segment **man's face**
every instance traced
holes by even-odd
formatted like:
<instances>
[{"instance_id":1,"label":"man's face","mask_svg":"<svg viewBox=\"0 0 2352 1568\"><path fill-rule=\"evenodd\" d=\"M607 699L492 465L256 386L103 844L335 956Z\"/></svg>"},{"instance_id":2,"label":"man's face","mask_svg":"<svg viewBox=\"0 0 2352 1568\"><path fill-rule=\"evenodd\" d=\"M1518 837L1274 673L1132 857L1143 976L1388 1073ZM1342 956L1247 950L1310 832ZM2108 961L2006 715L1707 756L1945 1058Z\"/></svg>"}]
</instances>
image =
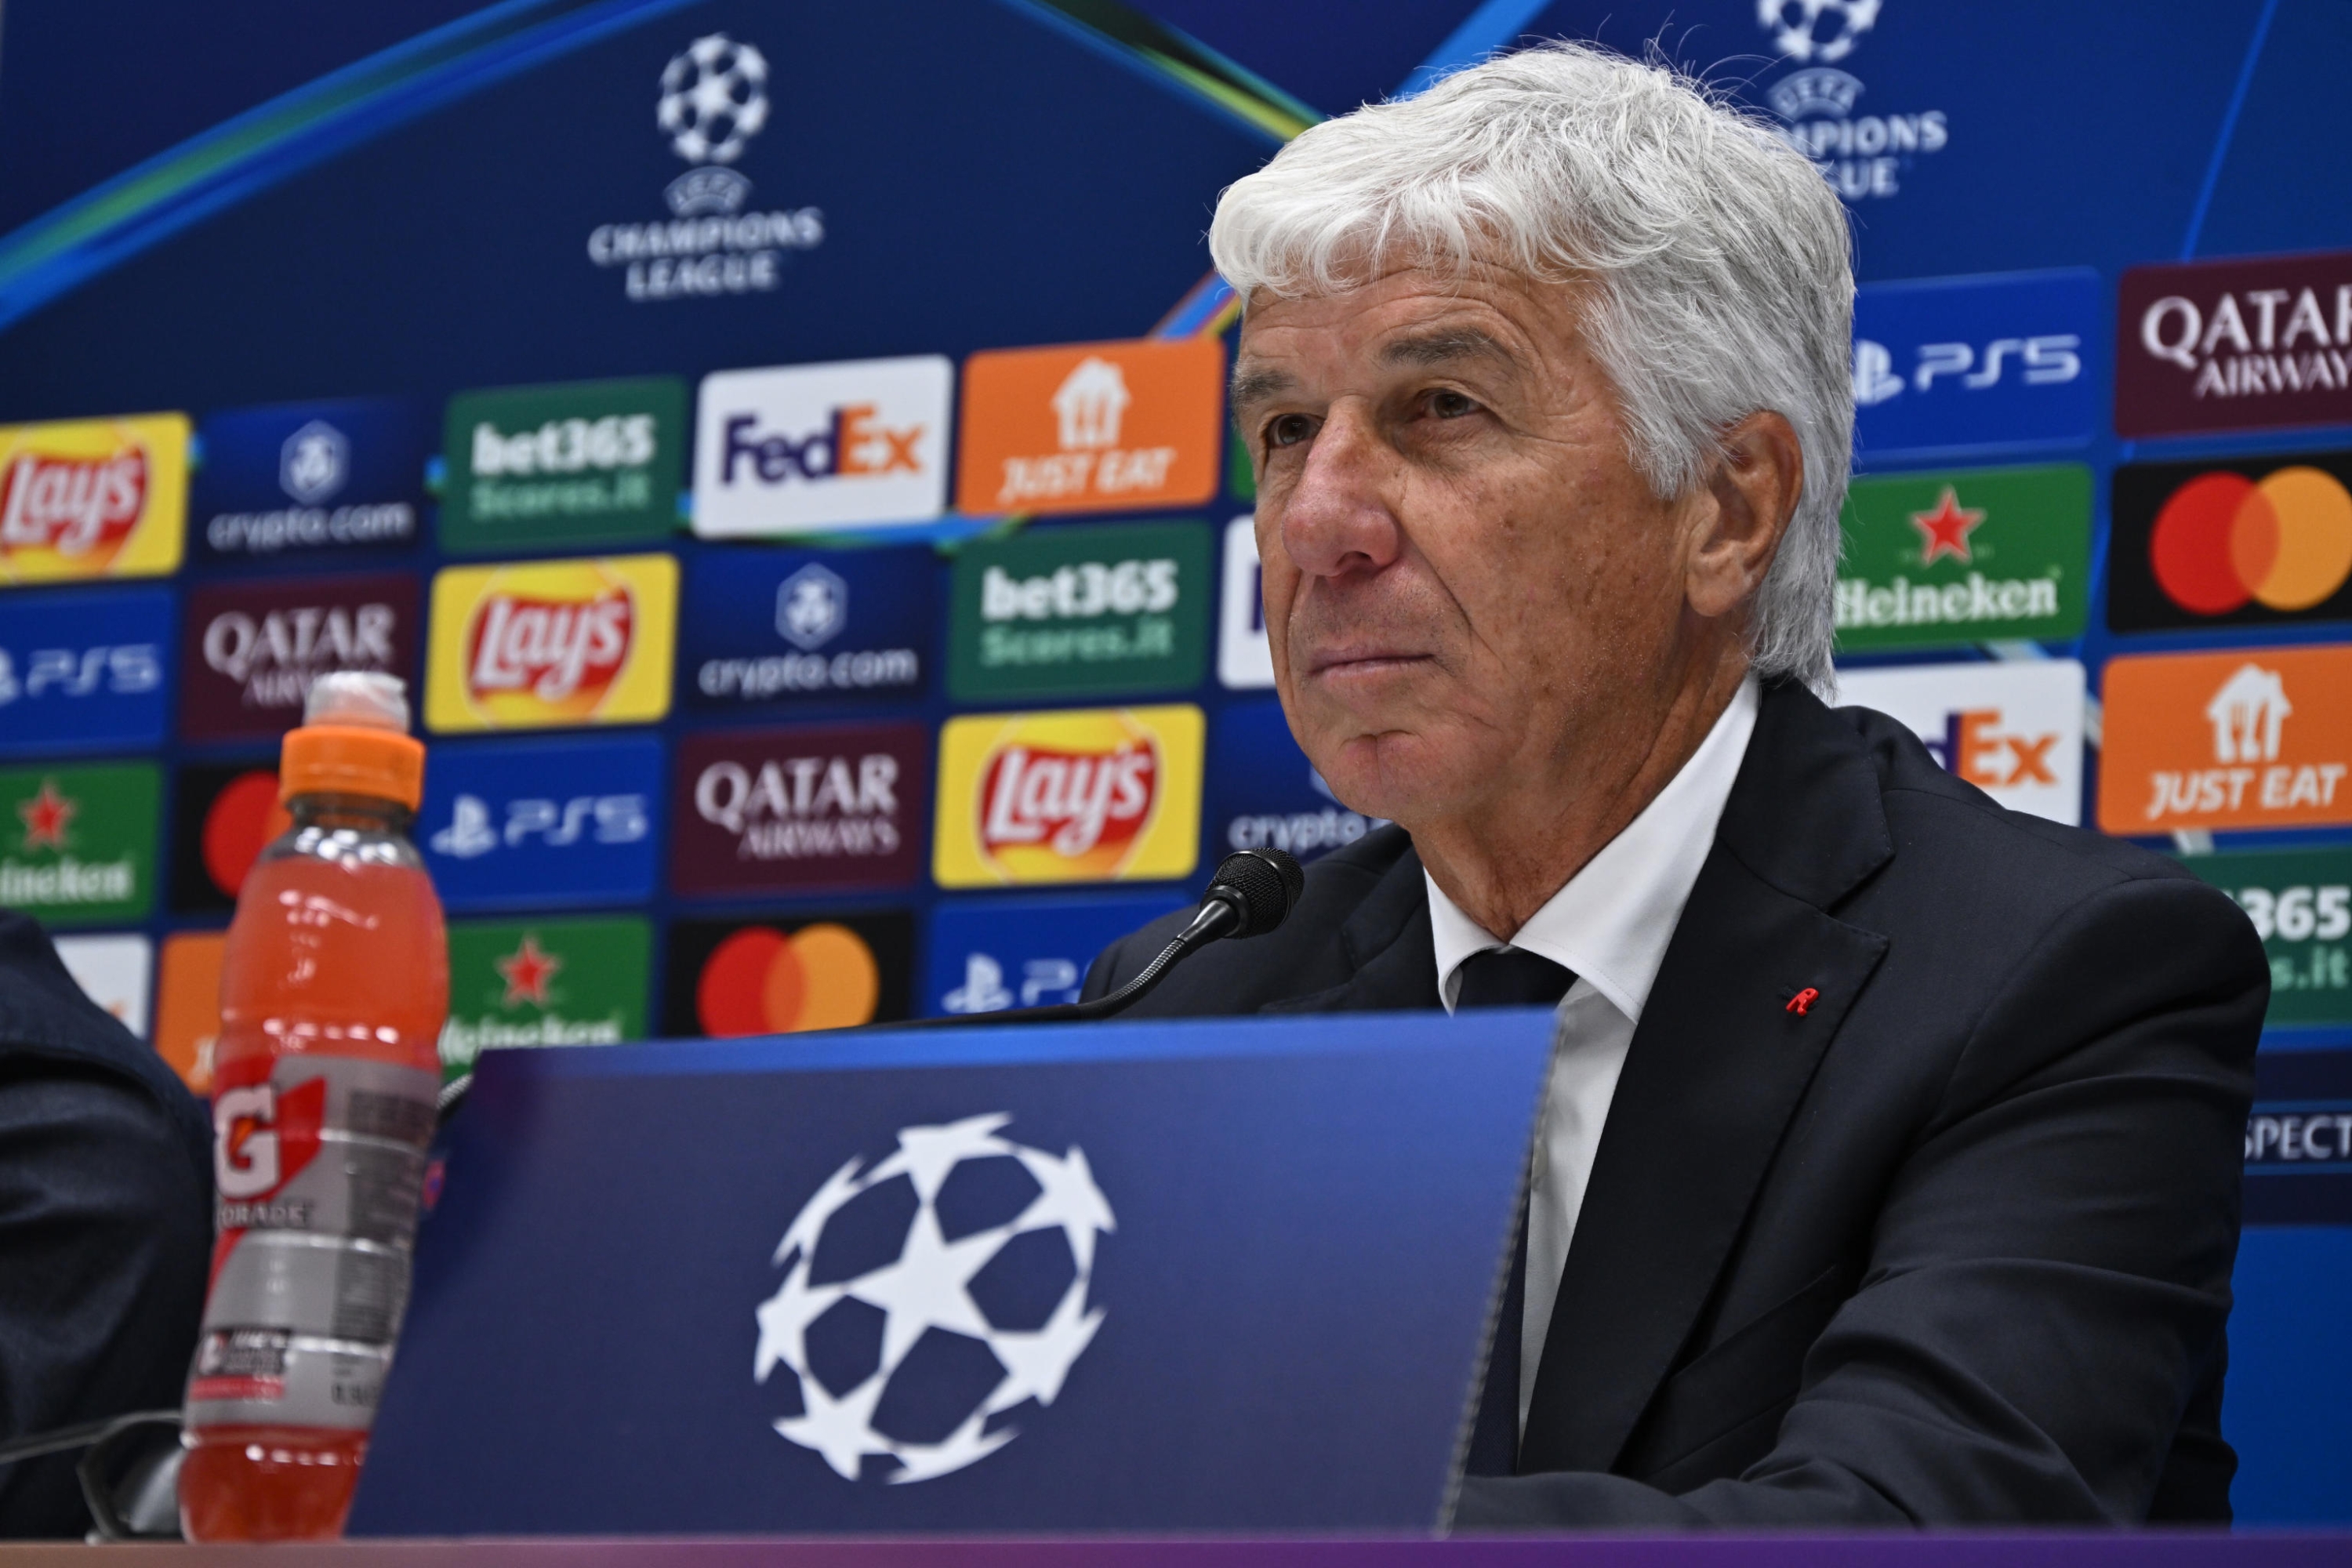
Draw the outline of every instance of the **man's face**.
<instances>
[{"instance_id":1,"label":"man's face","mask_svg":"<svg viewBox=\"0 0 2352 1568\"><path fill-rule=\"evenodd\" d=\"M1342 801L1413 828L1443 819L1475 819L1482 804L1553 779L1650 721L1685 678L1675 660L1691 528L1632 466L1614 394L1580 339L1576 292L1491 269L1460 279L1406 269L1342 295L1261 302L1246 318L1236 368L1235 416L1260 472L1256 527L1276 682L1297 741Z\"/></svg>"}]
</instances>

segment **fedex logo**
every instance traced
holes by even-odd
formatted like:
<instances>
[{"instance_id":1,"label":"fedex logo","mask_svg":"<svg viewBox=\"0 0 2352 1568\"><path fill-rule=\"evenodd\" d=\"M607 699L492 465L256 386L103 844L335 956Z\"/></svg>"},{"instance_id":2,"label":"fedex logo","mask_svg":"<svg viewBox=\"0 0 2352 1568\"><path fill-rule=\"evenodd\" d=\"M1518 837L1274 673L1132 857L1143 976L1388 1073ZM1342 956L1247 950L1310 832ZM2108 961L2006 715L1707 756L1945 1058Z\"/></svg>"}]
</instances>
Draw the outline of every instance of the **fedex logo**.
<instances>
[{"instance_id":1,"label":"fedex logo","mask_svg":"<svg viewBox=\"0 0 2352 1568\"><path fill-rule=\"evenodd\" d=\"M1911 728L1938 764L2009 808L2074 826L2081 820L2086 680L2083 665L2068 658L2022 662L1969 662L1839 671L1838 701L1878 710Z\"/></svg>"},{"instance_id":2,"label":"fedex logo","mask_svg":"<svg viewBox=\"0 0 2352 1568\"><path fill-rule=\"evenodd\" d=\"M945 357L930 356L722 372L706 377L699 390L694 495L694 530L704 538L788 535L823 530L929 521L945 510L947 431L953 394L953 366Z\"/></svg>"},{"instance_id":3,"label":"fedex logo","mask_svg":"<svg viewBox=\"0 0 2352 1568\"><path fill-rule=\"evenodd\" d=\"M2053 754L2063 735L2054 729L2037 734L2005 727L2004 714L1998 709L1981 708L1956 711L1948 715L1942 739L1923 738L1928 751L1949 772L1987 791L2030 784L2055 785L2059 783Z\"/></svg>"},{"instance_id":4,"label":"fedex logo","mask_svg":"<svg viewBox=\"0 0 2352 1568\"><path fill-rule=\"evenodd\" d=\"M763 482L779 485L796 478L807 480L923 471L917 445L928 427L918 424L896 429L881 422L875 404L835 406L827 424L797 440L785 434L761 434L758 414L741 414L725 420L721 484L738 483L740 467Z\"/></svg>"}]
</instances>

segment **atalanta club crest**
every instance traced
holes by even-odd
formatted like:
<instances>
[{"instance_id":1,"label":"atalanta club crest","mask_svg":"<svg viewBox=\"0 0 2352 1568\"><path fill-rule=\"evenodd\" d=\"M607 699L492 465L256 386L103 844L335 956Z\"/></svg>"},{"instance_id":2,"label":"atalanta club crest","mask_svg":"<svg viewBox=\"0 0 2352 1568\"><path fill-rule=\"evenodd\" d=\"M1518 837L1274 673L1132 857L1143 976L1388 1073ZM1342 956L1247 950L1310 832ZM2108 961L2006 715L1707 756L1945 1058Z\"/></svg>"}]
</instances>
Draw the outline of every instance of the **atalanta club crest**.
<instances>
[{"instance_id":1,"label":"atalanta club crest","mask_svg":"<svg viewBox=\"0 0 2352 1568\"><path fill-rule=\"evenodd\" d=\"M1107 1315L1088 1300L1097 1240L1116 1228L1112 1213L1078 1147L1059 1157L1000 1137L1007 1114L900 1130L892 1153L862 1171L856 1158L835 1171L793 1220L774 1254L784 1281L759 1308L754 1380L766 1385L781 1367L797 1390L800 1411L772 1423L780 1436L820 1455L837 1475L855 1482L873 1468L895 1486L962 1470L1013 1440L1023 1408L1052 1406Z\"/></svg>"}]
</instances>

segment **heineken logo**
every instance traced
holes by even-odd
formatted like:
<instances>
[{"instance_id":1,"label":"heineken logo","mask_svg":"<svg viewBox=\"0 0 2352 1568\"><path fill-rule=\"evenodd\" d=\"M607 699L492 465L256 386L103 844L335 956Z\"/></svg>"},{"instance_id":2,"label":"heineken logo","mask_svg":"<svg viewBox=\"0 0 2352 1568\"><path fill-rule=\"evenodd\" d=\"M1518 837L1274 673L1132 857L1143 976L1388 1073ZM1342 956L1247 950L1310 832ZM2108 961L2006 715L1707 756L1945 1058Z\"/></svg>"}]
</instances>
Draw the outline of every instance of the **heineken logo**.
<instances>
[{"instance_id":1,"label":"heineken logo","mask_svg":"<svg viewBox=\"0 0 2352 1568\"><path fill-rule=\"evenodd\" d=\"M84 863L67 854L47 866L27 867L10 860L0 860L0 904L26 909L78 905L117 904L132 899L136 886L136 868L129 858L101 863Z\"/></svg>"},{"instance_id":2,"label":"heineken logo","mask_svg":"<svg viewBox=\"0 0 2352 1568\"><path fill-rule=\"evenodd\" d=\"M446 1075L467 1071L484 1050L562 1046L611 1045L645 1037L651 935L646 921L632 917L593 917L535 921L459 921L449 927L452 1006L438 1044Z\"/></svg>"},{"instance_id":3,"label":"heineken logo","mask_svg":"<svg viewBox=\"0 0 2352 1568\"><path fill-rule=\"evenodd\" d=\"M0 770L0 801L8 808L0 822L15 821L16 832L0 842L0 905L23 910L56 925L142 919L152 903L152 871L160 789L156 769L148 764L115 764L62 768Z\"/></svg>"},{"instance_id":4,"label":"heineken logo","mask_svg":"<svg viewBox=\"0 0 2352 1568\"><path fill-rule=\"evenodd\" d=\"M1973 571L1958 583L1915 582L1899 574L1881 584L1866 578L1841 578L1836 594L1835 624L1841 632L1852 627L1927 626L2026 620L2049 622L2059 616L2059 584L2055 577L1993 579Z\"/></svg>"},{"instance_id":5,"label":"heineken logo","mask_svg":"<svg viewBox=\"0 0 2352 1568\"><path fill-rule=\"evenodd\" d=\"M39 791L32 799L18 803L17 811L24 826L22 847L27 850L47 847L62 849L65 844L65 829L79 808L74 803L59 794L54 778L43 778Z\"/></svg>"},{"instance_id":6,"label":"heineken logo","mask_svg":"<svg viewBox=\"0 0 2352 1568\"><path fill-rule=\"evenodd\" d=\"M2007 639L2063 640L2080 635L2085 621L2090 510L2089 471L2076 464L1859 479L1852 484L1843 517L1845 552L1833 603L1841 652L1946 647Z\"/></svg>"}]
</instances>

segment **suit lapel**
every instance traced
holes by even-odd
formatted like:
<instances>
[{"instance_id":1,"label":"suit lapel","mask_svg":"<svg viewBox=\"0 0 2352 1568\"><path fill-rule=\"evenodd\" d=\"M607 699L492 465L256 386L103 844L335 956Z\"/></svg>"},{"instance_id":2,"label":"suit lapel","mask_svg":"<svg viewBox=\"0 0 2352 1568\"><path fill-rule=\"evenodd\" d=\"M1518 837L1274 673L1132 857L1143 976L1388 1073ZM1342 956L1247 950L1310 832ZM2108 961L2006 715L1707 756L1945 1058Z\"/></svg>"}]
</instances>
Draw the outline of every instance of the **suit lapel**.
<instances>
[{"instance_id":1,"label":"suit lapel","mask_svg":"<svg viewBox=\"0 0 2352 1568\"><path fill-rule=\"evenodd\" d=\"M1885 952L1886 940L1823 912L1891 856L1874 767L1856 735L1800 687L1769 689L1738 779L1648 999L1609 1113L1547 1336L1522 1447L1521 1471L1609 1468L1681 1347L1714 1287L1789 1121L1844 1016Z\"/></svg>"}]
</instances>

